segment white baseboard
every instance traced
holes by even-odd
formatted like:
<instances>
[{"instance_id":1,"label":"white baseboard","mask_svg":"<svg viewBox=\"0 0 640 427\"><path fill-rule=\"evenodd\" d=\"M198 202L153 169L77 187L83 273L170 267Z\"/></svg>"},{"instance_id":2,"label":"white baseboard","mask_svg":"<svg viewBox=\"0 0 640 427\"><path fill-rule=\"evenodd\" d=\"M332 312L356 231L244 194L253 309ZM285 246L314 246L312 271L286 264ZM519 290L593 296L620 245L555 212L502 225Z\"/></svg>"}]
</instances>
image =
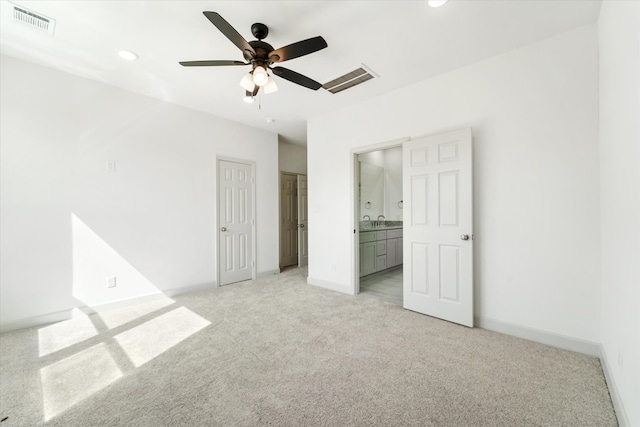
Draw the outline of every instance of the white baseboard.
<instances>
[{"instance_id":1,"label":"white baseboard","mask_svg":"<svg viewBox=\"0 0 640 427\"><path fill-rule=\"evenodd\" d=\"M68 309L57 312L34 316L5 323L0 324L0 334L33 327L40 327L59 322L71 319L71 311L76 308L87 314L92 314L127 307L129 306L172 297L193 292L211 289L218 287L215 282L203 284L170 289L159 292L110 302L92 306L84 306L72 307Z\"/></svg>"},{"instance_id":2,"label":"white baseboard","mask_svg":"<svg viewBox=\"0 0 640 427\"><path fill-rule=\"evenodd\" d=\"M257 277L258 279L274 275L279 274L280 274L280 269L272 269L274 270L270 270L262 272L257 273Z\"/></svg>"},{"instance_id":3,"label":"white baseboard","mask_svg":"<svg viewBox=\"0 0 640 427\"><path fill-rule=\"evenodd\" d=\"M601 353L599 343L574 338L558 334L521 326L479 316L474 317L475 326L485 329L506 334L552 346L596 357L600 357Z\"/></svg>"},{"instance_id":4,"label":"white baseboard","mask_svg":"<svg viewBox=\"0 0 640 427\"><path fill-rule=\"evenodd\" d=\"M619 426L622 427L631 427L613 376L610 370L605 351L602 344L594 342L573 338L553 333L520 326L477 316L475 318L475 326L485 329L506 334L552 346L592 356L599 357L603 372L615 411Z\"/></svg>"},{"instance_id":5,"label":"white baseboard","mask_svg":"<svg viewBox=\"0 0 640 427\"><path fill-rule=\"evenodd\" d=\"M353 295L351 287L347 285L343 285L319 279L314 278L309 276L307 279L307 283L311 285L323 288L330 290L339 292L344 293L349 295Z\"/></svg>"},{"instance_id":6,"label":"white baseboard","mask_svg":"<svg viewBox=\"0 0 640 427\"><path fill-rule=\"evenodd\" d=\"M42 326L71 319L71 309L57 312L34 316L0 324L0 334L2 334L14 331L38 326Z\"/></svg>"},{"instance_id":7,"label":"white baseboard","mask_svg":"<svg viewBox=\"0 0 640 427\"><path fill-rule=\"evenodd\" d=\"M161 292L155 292L157 293L148 294L130 298L118 300L92 306L86 306L76 307L80 310L89 315L102 312L114 310L127 307L134 305L169 298Z\"/></svg>"},{"instance_id":8,"label":"white baseboard","mask_svg":"<svg viewBox=\"0 0 640 427\"><path fill-rule=\"evenodd\" d=\"M167 289L162 291L163 294L170 297L201 291L213 289L218 287L217 282L209 282L207 283L199 284L197 285L185 286L177 288Z\"/></svg>"},{"instance_id":9,"label":"white baseboard","mask_svg":"<svg viewBox=\"0 0 640 427\"><path fill-rule=\"evenodd\" d=\"M600 359L603 371L611 399L614 407L618 422L620 427L630 427L631 425L628 418L622 401L612 373L610 370L609 365L604 347L599 343Z\"/></svg>"}]
</instances>

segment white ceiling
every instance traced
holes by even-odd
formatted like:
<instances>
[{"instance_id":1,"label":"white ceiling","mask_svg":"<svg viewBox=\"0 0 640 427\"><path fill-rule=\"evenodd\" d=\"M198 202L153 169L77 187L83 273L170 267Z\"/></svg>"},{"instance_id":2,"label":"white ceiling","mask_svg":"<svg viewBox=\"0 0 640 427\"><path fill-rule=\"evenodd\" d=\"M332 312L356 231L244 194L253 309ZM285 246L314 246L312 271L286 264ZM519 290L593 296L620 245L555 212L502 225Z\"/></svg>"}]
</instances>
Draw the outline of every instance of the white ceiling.
<instances>
[{"instance_id":1,"label":"white ceiling","mask_svg":"<svg viewBox=\"0 0 640 427\"><path fill-rule=\"evenodd\" d=\"M12 20L7 0L2 0L0 53L47 66L149 96L278 133L287 142L306 144L306 122L309 118L342 108L419 81L595 21L599 14L600 1L582 0L453 0L438 9L428 7L425 1L144 1L14 1L20 5L57 21L53 36ZM261 97L261 105L243 103L244 90L237 84L250 67L181 67L177 61L218 59L243 60L241 52L204 17L203 11L218 11L246 40L253 40L250 29L251 23L262 22L270 28L266 42L277 48L318 35L325 38L329 48L279 64L324 83L364 64L380 77L335 95L323 89L312 91L275 76L279 91ZM127 62L116 56L120 49L131 49L140 55L139 61ZM265 118L275 118L275 123L267 124Z\"/></svg>"}]
</instances>

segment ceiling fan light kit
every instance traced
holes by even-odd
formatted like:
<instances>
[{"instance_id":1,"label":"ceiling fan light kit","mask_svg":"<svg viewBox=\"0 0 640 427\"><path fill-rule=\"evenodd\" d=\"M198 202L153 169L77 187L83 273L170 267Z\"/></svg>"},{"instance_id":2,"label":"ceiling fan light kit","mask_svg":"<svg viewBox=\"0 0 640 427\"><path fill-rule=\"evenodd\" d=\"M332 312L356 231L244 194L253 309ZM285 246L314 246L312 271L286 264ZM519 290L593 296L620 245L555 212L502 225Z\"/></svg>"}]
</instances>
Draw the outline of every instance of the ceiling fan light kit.
<instances>
[{"instance_id":1,"label":"ceiling fan light kit","mask_svg":"<svg viewBox=\"0 0 640 427\"><path fill-rule=\"evenodd\" d=\"M253 81L256 85L261 87L266 85L269 79L269 77L266 70L263 66L256 66L253 71Z\"/></svg>"},{"instance_id":2,"label":"ceiling fan light kit","mask_svg":"<svg viewBox=\"0 0 640 427\"><path fill-rule=\"evenodd\" d=\"M298 85L317 91L323 85L308 77L283 67L271 67L275 63L282 62L316 52L327 47L326 41L319 36L304 40L276 49L262 40L268 35L268 27L261 23L256 23L251 26L252 33L257 40L248 42L225 20L216 12L205 11L203 13L212 24L237 47L242 51L245 62L233 60L218 60L186 61L178 62L183 66L229 66L252 65L252 71L241 79L240 85L254 97L262 86L266 94L277 91L277 85L270 75L268 69L275 75Z\"/></svg>"},{"instance_id":3,"label":"ceiling fan light kit","mask_svg":"<svg viewBox=\"0 0 640 427\"><path fill-rule=\"evenodd\" d=\"M253 76L250 72L241 79L240 84L245 90L249 92L253 92L254 91L256 86L254 82Z\"/></svg>"},{"instance_id":4,"label":"ceiling fan light kit","mask_svg":"<svg viewBox=\"0 0 640 427\"><path fill-rule=\"evenodd\" d=\"M275 80L273 78L269 77L267 82L264 86L264 90L265 94L269 94L274 92L278 90L277 85L275 82Z\"/></svg>"}]
</instances>

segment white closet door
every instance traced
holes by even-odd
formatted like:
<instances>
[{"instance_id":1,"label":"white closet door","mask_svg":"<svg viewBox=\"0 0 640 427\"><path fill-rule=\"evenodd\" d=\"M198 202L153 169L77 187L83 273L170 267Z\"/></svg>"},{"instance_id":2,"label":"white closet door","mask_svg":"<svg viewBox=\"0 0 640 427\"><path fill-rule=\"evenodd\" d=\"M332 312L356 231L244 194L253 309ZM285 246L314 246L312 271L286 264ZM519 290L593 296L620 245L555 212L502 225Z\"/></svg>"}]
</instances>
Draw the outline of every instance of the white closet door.
<instances>
[{"instance_id":1,"label":"white closet door","mask_svg":"<svg viewBox=\"0 0 640 427\"><path fill-rule=\"evenodd\" d=\"M219 238L219 271L220 285L224 285L250 279L252 278L253 256L253 193L253 186L252 165L220 160L219 165L219 221L220 225Z\"/></svg>"}]
</instances>

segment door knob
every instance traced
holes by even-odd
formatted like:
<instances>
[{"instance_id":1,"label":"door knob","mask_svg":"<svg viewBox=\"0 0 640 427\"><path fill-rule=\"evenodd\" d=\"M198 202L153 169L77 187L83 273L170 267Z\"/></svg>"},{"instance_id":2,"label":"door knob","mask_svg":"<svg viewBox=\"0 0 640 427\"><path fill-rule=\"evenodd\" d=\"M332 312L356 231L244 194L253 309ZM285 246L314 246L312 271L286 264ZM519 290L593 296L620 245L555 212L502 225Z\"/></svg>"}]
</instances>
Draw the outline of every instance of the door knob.
<instances>
[{"instance_id":1,"label":"door knob","mask_svg":"<svg viewBox=\"0 0 640 427\"><path fill-rule=\"evenodd\" d=\"M301 228L304 228L305 227L304 224L299 224L300 229Z\"/></svg>"},{"instance_id":2,"label":"door knob","mask_svg":"<svg viewBox=\"0 0 640 427\"><path fill-rule=\"evenodd\" d=\"M469 236L468 234L464 234L460 236L461 240L469 240Z\"/></svg>"},{"instance_id":3,"label":"door knob","mask_svg":"<svg viewBox=\"0 0 640 427\"><path fill-rule=\"evenodd\" d=\"M222 227L221 230L222 232L226 232L227 230L227 228L226 227Z\"/></svg>"}]
</instances>

